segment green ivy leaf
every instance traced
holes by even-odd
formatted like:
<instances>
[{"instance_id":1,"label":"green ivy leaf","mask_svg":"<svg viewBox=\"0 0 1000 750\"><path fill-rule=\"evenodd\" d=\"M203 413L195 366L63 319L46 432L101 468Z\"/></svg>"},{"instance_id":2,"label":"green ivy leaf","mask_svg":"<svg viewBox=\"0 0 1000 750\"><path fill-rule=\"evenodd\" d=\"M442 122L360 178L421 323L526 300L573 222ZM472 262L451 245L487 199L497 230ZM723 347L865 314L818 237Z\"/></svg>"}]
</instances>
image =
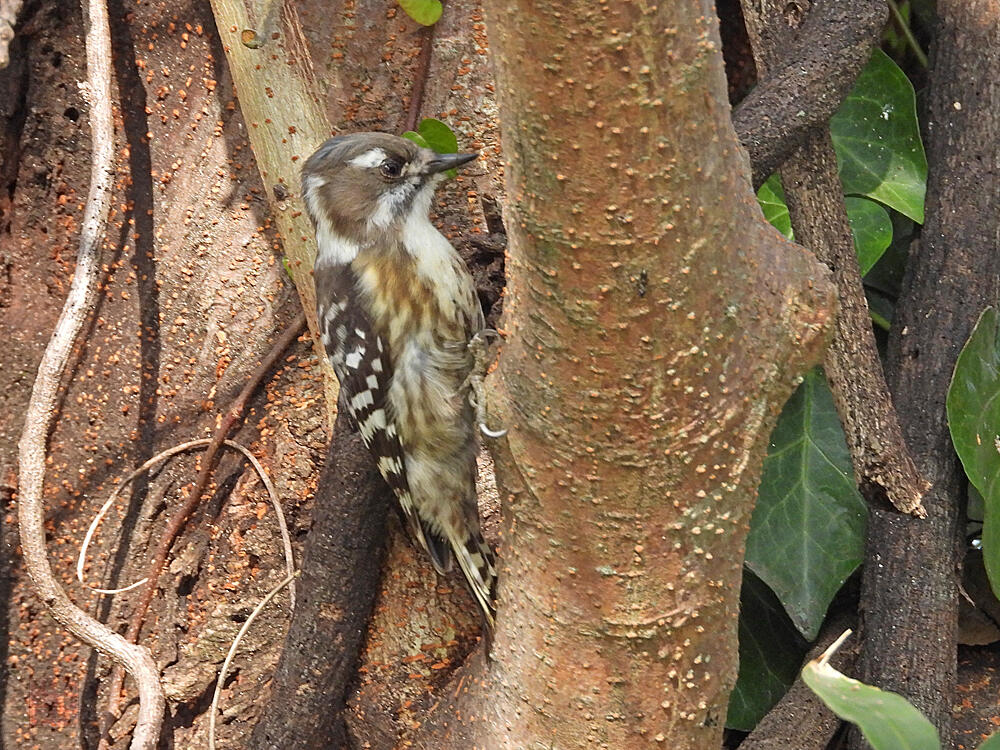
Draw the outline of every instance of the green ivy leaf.
<instances>
[{"instance_id":1,"label":"green ivy leaf","mask_svg":"<svg viewBox=\"0 0 1000 750\"><path fill-rule=\"evenodd\" d=\"M726 724L728 728L750 731L786 692L796 677L807 647L806 643L797 632L774 595L760 579L748 570L744 570L741 597L739 628L739 676L730 698Z\"/></svg>"},{"instance_id":2,"label":"green ivy leaf","mask_svg":"<svg viewBox=\"0 0 1000 750\"><path fill-rule=\"evenodd\" d=\"M797 628L807 640L815 639L833 596L863 560L866 506L857 490L846 442L832 397L821 370L810 372L785 406L771 437L771 443L763 467L758 500L752 516L746 551L746 565L773 590Z\"/></svg>"},{"instance_id":3,"label":"green ivy leaf","mask_svg":"<svg viewBox=\"0 0 1000 750\"><path fill-rule=\"evenodd\" d=\"M789 240L794 240L788 209L784 198L783 187L779 177L776 172L768 178L758 191L757 197L765 218L780 232Z\"/></svg>"},{"instance_id":4,"label":"green ivy leaf","mask_svg":"<svg viewBox=\"0 0 1000 750\"><path fill-rule=\"evenodd\" d=\"M808 663L802 670L803 682L838 716L857 725L874 750L941 750L937 731L933 724L904 698L898 694L881 690L845 676L827 663L824 656Z\"/></svg>"},{"instance_id":5,"label":"green ivy leaf","mask_svg":"<svg viewBox=\"0 0 1000 750\"><path fill-rule=\"evenodd\" d=\"M993 592L1000 596L1000 449L997 444L1000 439L1000 315L994 307L988 307L982 314L958 358L946 400L948 423L952 440L969 480L982 496L984 501L982 543L984 562Z\"/></svg>"},{"instance_id":6,"label":"green ivy leaf","mask_svg":"<svg viewBox=\"0 0 1000 750\"><path fill-rule=\"evenodd\" d=\"M418 127L419 132L409 131L405 132L401 135L424 148L428 148L440 154L450 154L458 152L458 144L457 137L448 125L441 121L433 118L424 118ZM449 177L456 177L457 169L452 168L443 173Z\"/></svg>"},{"instance_id":7,"label":"green ivy leaf","mask_svg":"<svg viewBox=\"0 0 1000 750\"><path fill-rule=\"evenodd\" d=\"M891 243L893 234L891 221L888 212L881 205L865 198L846 196L845 204L862 276L866 274L882 256Z\"/></svg>"},{"instance_id":8,"label":"green ivy leaf","mask_svg":"<svg viewBox=\"0 0 1000 750\"><path fill-rule=\"evenodd\" d=\"M418 126L419 134L423 137L428 147L437 152L443 154L457 153L458 149L457 137L448 125L441 121L433 118L424 118Z\"/></svg>"},{"instance_id":9,"label":"green ivy leaf","mask_svg":"<svg viewBox=\"0 0 1000 750\"><path fill-rule=\"evenodd\" d=\"M856 251L863 276L876 263L892 242L892 223L886 210L880 205L864 198L846 197L845 203ZM794 236L780 178L774 173L760 188L757 195L759 203L766 219L788 239L794 241Z\"/></svg>"},{"instance_id":10,"label":"green ivy leaf","mask_svg":"<svg viewBox=\"0 0 1000 750\"><path fill-rule=\"evenodd\" d=\"M413 131L407 131L402 134L402 137L406 138L412 141L422 148L430 148L430 146L422 135Z\"/></svg>"},{"instance_id":11,"label":"green ivy leaf","mask_svg":"<svg viewBox=\"0 0 1000 750\"><path fill-rule=\"evenodd\" d=\"M399 5L413 20L422 25L426 26L430 26L436 23L442 14L443 9L442 4L439 0L399 0Z\"/></svg>"},{"instance_id":12,"label":"green ivy leaf","mask_svg":"<svg viewBox=\"0 0 1000 750\"><path fill-rule=\"evenodd\" d=\"M852 91L831 120L831 133L838 160L840 176L845 193L870 197L904 214L919 223L923 223L927 170L927 164L917 122L915 95L912 86L906 76L886 54L876 48L869 63L860 75Z\"/></svg>"}]
</instances>

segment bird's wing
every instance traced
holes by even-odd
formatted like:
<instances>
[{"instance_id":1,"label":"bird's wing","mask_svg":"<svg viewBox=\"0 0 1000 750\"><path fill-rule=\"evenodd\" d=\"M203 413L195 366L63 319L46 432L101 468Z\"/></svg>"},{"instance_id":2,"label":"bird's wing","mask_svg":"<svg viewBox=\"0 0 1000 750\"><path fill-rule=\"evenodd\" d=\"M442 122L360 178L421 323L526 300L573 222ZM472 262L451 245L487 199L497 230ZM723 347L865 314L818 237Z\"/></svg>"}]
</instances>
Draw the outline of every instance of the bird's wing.
<instances>
[{"instance_id":1,"label":"bird's wing","mask_svg":"<svg viewBox=\"0 0 1000 750\"><path fill-rule=\"evenodd\" d=\"M317 289L319 323L324 346L341 386L341 400L358 426L365 444L376 460L377 467L397 498L411 535L428 553L436 569L443 574L451 567L451 551L446 542L426 529L415 509L406 476L405 456L391 411L387 407L389 390L393 377L393 369L386 343L376 332L363 306L356 303L357 277L349 265L317 268L315 274Z\"/></svg>"}]
</instances>

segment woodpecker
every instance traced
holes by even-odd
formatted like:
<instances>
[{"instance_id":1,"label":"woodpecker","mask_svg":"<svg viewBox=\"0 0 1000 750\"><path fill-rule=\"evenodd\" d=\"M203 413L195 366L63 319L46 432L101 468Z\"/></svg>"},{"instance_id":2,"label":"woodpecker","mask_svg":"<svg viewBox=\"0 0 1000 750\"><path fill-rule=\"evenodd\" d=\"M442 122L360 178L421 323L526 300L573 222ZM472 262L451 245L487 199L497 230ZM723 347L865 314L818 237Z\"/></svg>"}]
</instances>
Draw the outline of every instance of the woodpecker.
<instances>
[{"instance_id":1,"label":"woodpecker","mask_svg":"<svg viewBox=\"0 0 1000 750\"><path fill-rule=\"evenodd\" d=\"M478 407L473 387L477 343L481 342L486 324L471 277L458 253L429 220L430 202L444 172L475 159L477 154L439 154L400 137L381 133L357 133L328 139L306 162L302 171L302 195L317 236L318 254L314 266L318 318L323 345L341 385L341 401L355 421L381 473L396 496L410 534L428 554L437 572L445 574L456 560L490 630L494 621L495 561L482 535L476 497Z\"/></svg>"}]
</instances>

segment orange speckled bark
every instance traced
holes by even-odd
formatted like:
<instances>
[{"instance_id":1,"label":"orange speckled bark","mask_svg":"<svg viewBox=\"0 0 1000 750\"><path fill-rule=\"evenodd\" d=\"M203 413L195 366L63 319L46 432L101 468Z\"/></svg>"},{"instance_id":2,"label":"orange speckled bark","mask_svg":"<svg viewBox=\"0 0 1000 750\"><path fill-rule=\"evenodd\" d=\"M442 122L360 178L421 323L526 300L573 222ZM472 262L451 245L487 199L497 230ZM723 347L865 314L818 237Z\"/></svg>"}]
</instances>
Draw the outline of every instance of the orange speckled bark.
<instances>
[{"instance_id":1,"label":"orange speckled bark","mask_svg":"<svg viewBox=\"0 0 1000 750\"><path fill-rule=\"evenodd\" d=\"M498 627L489 665L471 669L423 740L422 747L705 748L719 746L737 659L736 625L744 543L769 430L796 377L822 354L834 302L825 271L800 248L785 242L764 222L751 192L731 125L714 12L708 3L535 2L487 3L487 20L495 60L507 170L509 251L504 323L508 340L492 383L494 410L510 431L496 458L505 515Z\"/></svg>"}]
</instances>

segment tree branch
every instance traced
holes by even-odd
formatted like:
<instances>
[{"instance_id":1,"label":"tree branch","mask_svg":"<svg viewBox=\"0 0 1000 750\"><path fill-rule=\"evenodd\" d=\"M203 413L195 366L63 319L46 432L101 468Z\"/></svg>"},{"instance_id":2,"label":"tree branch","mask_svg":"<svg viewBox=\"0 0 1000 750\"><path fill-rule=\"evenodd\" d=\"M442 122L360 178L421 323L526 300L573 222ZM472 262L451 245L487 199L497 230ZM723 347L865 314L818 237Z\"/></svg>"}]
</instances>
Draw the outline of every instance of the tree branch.
<instances>
[{"instance_id":1,"label":"tree branch","mask_svg":"<svg viewBox=\"0 0 1000 750\"><path fill-rule=\"evenodd\" d=\"M740 750L824 750L842 722L803 681L800 676L785 695L768 713L740 745ZM816 658L846 629L852 626L852 617L842 616L835 618L825 625L816 643L807 654L806 661ZM830 662L840 672L849 674L853 671L860 647L860 640L855 638L835 653Z\"/></svg>"},{"instance_id":2,"label":"tree branch","mask_svg":"<svg viewBox=\"0 0 1000 750\"><path fill-rule=\"evenodd\" d=\"M926 515L920 500L929 485L917 469L905 443L883 373L871 325L830 136L825 125L813 132L782 168L783 185L797 240L811 249L833 272L841 308L836 320L834 336L824 364L847 439L859 485L880 488L898 510L920 516ZM765 70L779 58L778 36L790 33L784 2L743 2L744 12L759 69ZM816 1L813 12L819 13L825 5L841 5L835 0ZM825 31L829 37L841 36L845 29L833 26ZM869 25L870 45L876 40ZM840 23L851 25L851 19L845 16Z\"/></svg>"},{"instance_id":3,"label":"tree branch","mask_svg":"<svg viewBox=\"0 0 1000 750\"><path fill-rule=\"evenodd\" d=\"M429 72L433 46L435 25L421 28L421 45L408 106L405 129L413 131L417 130L420 118L420 113L423 103L425 86Z\"/></svg>"},{"instance_id":4,"label":"tree branch","mask_svg":"<svg viewBox=\"0 0 1000 750\"><path fill-rule=\"evenodd\" d=\"M770 58L758 84L734 110L733 121L737 136L749 155L752 167L752 181L755 190L783 163L796 148L804 144L811 130L827 123L851 89L859 73L869 60L873 43L886 22L885 0L865 0L856 3L816 2L804 20L788 15L798 7L790 4L783 15L794 29L801 22L794 43L780 45L781 53ZM760 56L755 43L755 56ZM753 13L745 7L745 14Z\"/></svg>"},{"instance_id":5,"label":"tree branch","mask_svg":"<svg viewBox=\"0 0 1000 750\"><path fill-rule=\"evenodd\" d=\"M345 416L339 413L326 462L316 493L315 516L302 565L302 592L295 610L273 683L268 710L255 728L249 747L253 750L268 750L295 747L301 750L348 746L342 712L377 593L386 533L385 522L391 494L375 468L374 460Z\"/></svg>"},{"instance_id":6,"label":"tree branch","mask_svg":"<svg viewBox=\"0 0 1000 750\"><path fill-rule=\"evenodd\" d=\"M921 501L929 485L917 468L904 440L877 350L841 188L833 146L828 132L815 133L786 163L781 171L788 206L797 240L814 251L833 271L840 304L832 341L824 365L840 418L843 424L858 483L863 490L880 489L897 510L920 517L927 515Z\"/></svg>"},{"instance_id":7,"label":"tree branch","mask_svg":"<svg viewBox=\"0 0 1000 750\"><path fill-rule=\"evenodd\" d=\"M21 543L26 568L37 593L53 618L79 639L112 658L136 680L141 705L131 745L134 750L154 750L158 741L165 703L157 667L148 649L132 644L73 605L53 575L46 552L42 495L44 480L47 436L54 417L55 401L71 349L93 303L99 271L99 249L107 223L113 174L114 127L112 113L110 29L104 0L88 0L85 9L88 22L86 46L88 78L87 89L92 135L91 180L72 285L54 332L44 352L32 392L19 445L20 478L18 508Z\"/></svg>"},{"instance_id":8,"label":"tree branch","mask_svg":"<svg viewBox=\"0 0 1000 750\"><path fill-rule=\"evenodd\" d=\"M328 426L332 431L339 387L320 341L316 313L315 289L311 271L316 252L316 242L300 194L300 169L305 160L332 132L321 104L323 100L294 2L290 0L274 0L279 7L276 26L270 27L267 17L261 19L261 34L256 33L255 21L243 0L211 0L214 17L233 79L255 160L271 204L273 218L280 234L290 276L295 284L302 302L324 378ZM245 32L255 40L251 45L242 41Z\"/></svg>"},{"instance_id":9,"label":"tree branch","mask_svg":"<svg viewBox=\"0 0 1000 750\"><path fill-rule=\"evenodd\" d=\"M287 348L294 342L305 328L305 316L301 312L278 339L250 377L238 396L222 418L203 457L200 471L192 488L164 531L152 557L146 577L147 581L132 616L126 635L127 640L131 643L137 642L144 620L145 614L158 588L158 581L173 543L201 499L216 463L216 458L229 433L246 408L250 398ZM118 716L123 676L120 667L112 673L109 692L108 712L113 718Z\"/></svg>"}]
</instances>

